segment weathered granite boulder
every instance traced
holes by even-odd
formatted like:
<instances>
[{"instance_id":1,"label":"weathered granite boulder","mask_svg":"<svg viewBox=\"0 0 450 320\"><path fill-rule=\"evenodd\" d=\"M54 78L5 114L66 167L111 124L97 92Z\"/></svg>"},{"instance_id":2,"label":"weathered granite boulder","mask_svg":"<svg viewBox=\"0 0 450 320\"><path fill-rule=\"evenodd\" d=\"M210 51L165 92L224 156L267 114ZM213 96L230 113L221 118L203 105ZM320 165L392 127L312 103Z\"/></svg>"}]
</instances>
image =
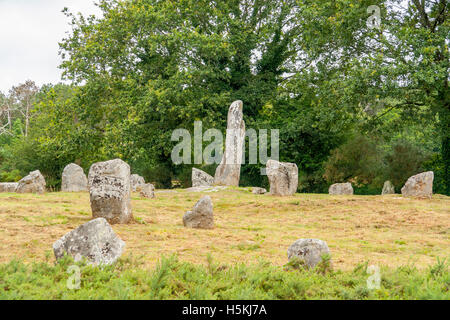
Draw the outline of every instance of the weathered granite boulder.
<instances>
[{"instance_id":1,"label":"weathered granite boulder","mask_svg":"<svg viewBox=\"0 0 450 320\"><path fill-rule=\"evenodd\" d=\"M395 188L393 184L389 181L385 181L382 191L382 195L389 194L395 194Z\"/></svg>"},{"instance_id":2,"label":"weathered granite boulder","mask_svg":"<svg viewBox=\"0 0 450 320\"><path fill-rule=\"evenodd\" d=\"M154 191L155 189L153 184L148 183L143 185L142 185L138 188L140 188L140 194L142 197L149 198L155 198L155 193Z\"/></svg>"},{"instance_id":3,"label":"weathered granite boulder","mask_svg":"<svg viewBox=\"0 0 450 320\"><path fill-rule=\"evenodd\" d=\"M243 118L243 105L242 101L238 100L231 104L228 112L227 127L225 146L225 150L221 162L215 171L214 182L215 185L230 186L238 186L239 184L241 164L242 163L243 149L245 138L245 124Z\"/></svg>"},{"instance_id":4,"label":"weathered granite boulder","mask_svg":"<svg viewBox=\"0 0 450 320\"><path fill-rule=\"evenodd\" d=\"M213 210L213 206L211 198L208 196L204 196L197 202L192 210L187 212L183 217L183 222L184 226L192 228L212 229L214 227Z\"/></svg>"},{"instance_id":5,"label":"weathered granite boulder","mask_svg":"<svg viewBox=\"0 0 450 320\"><path fill-rule=\"evenodd\" d=\"M264 194L268 191L265 188L255 187L252 188L252 193L255 194Z\"/></svg>"},{"instance_id":6,"label":"weathered granite boulder","mask_svg":"<svg viewBox=\"0 0 450 320\"><path fill-rule=\"evenodd\" d=\"M30 172L27 176L23 178L19 181L16 189L15 192L20 193L36 193L41 194L45 192L46 182L43 176L40 172L39 170L38 170Z\"/></svg>"},{"instance_id":7,"label":"weathered granite boulder","mask_svg":"<svg viewBox=\"0 0 450 320\"><path fill-rule=\"evenodd\" d=\"M144 185L145 185L145 179L137 174L132 174L130 178L131 180L131 188L133 192L140 191L140 187Z\"/></svg>"},{"instance_id":8,"label":"weathered granite boulder","mask_svg":"<svg viewBox=\"0 0 450 320\"><path fill-rule=\"evenodd\" d=\"M272 159L267 161L266 166L266 173L269 180L270 186L270 194L275 195L286 196L293 195L297 191L298 183L298 166L294 163L280 162Z\"/></svg>"},{"instance_id":9,"label":"weathered granite boulder","mask_svg":"<svg viewBox=\"0 0 450 320\"><path fill-rule=\"evenodd\" d=\"M330 252L326 242L322 240L316 239L299 239L294 242L287 250L288 259L290 260L295 257L299 259L304 262L306 266L310 268L314 268L322 259L322 255L326 254L330 255Z\"/></svg>"},{"instance_id":10,"label":"weathered granite boulder","mask_svg":"<svg viewBox=\"0 0 450 320\"><path fill-rule=\"evenodd\" d=\"M131 198L130 168L128 164L119 159L96 163L91 166L88 177L89 184L90 198L92 213L94 218L101 217L105 218L110 224L121 223L127 223L133 220L131 206Z\"/></svg>"},{"instance_id":11,"label":"weathered granite boulder","mask_svg":"<svg viewBox=\"0 0 450 320\"><path fill-rule=\"evenodd\" d=\"M352 195L353 193L353 189L351 183L347 182L349 183L338 183L334 184L329 187L329 194L332 195Z\"/></svg>"},{"instance_id":12,"label":"weathered granite boulder","mask_svg":"<svg viewBox=\"0 0 450 320\"><path fill-rule=\"evenodd\" d=\"M432 192L433 187L434 173L432 170L427 172L421 173L413 176L409 178L401 190L403 197L412 197L427 198L431 198L433 191Z\"/></svg>"},{"instance_id":13,"label":"weathered granite boulder","mask_svg":"<svg viewBox=\"0 0 450 320\"><path fill-rule=\"evenodd\" d=\"M4 183L0 183L0 192L15 192L16 188L17 188L18 184L17 182L2 182Z\"/></svg>"},{"instance_id":14,"label":"weathered granite boulder","mask_svg":"<svg viewBox=\"0 0 450 320\"><path fill-rule=\"evenodd\" d=\"M88 191L88 181L86 176L82 168L75 163L71 163L65 167L62 174L62 178L61 191L66 192L73 192Z\"/></svg>"},{"instance_id":15,"label":"weathered granite boulder","mask_svg":"<svg viewBox=\"0 0 450 320\"><path fill-rule=\"evenodd\" d=\"M86 258L89 264L98 265L105 265L114 263L121 255L126 244L116 235L111 227L104 218L97 218L86 223L71 231L55 242L53 246L54 253L57 260L61 259L66 254L72 256L76 262Z\"/></svg>"},{"instance_id":16,"label":"weathered granite boulder","mask_svg":"<svg viewBox=\"0 0 450 320\"><path fill-rule=\"evenodd\" d=\"M214 183L214 179L212 176L201 170L196 168L192 168L192 187L208 186L212 186Z\"/></svg>"}]
</instances>

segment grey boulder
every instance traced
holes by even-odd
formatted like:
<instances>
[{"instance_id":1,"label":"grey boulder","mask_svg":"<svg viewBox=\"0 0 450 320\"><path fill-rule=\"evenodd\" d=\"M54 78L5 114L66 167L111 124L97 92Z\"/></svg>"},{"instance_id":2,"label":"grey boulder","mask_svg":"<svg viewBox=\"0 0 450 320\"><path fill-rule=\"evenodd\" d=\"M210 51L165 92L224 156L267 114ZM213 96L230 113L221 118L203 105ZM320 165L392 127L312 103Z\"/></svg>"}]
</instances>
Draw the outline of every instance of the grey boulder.
<instances>
[{"instance_id":1,"label":"grey boulder","mask_svg":"<svg viewBox=\"0 0 450 320\"><path fill-rule=\"evenodd\" d=\"M76 262L86 258L89 264L98 265L106 265L114 263L121 255L126 244L116 235L111 227L104 218L97 218L86 223L71 231L55 242L54 241L53 248L54 254L57 260L61 259L66 254L72 256Z\"/></svg>"},{"instance_id":2,"label":"grey boulder","mask_svg":"<svg viewBox=\"0 0 450 320\"><path fill-rule=\"evenodd\" d=\"M268 191L265 188L255 187L252 188L252 193L255 194L264 194Z\"/></svg>"},{"instance_id":3,"label":"grey boulder","mask_svg":"<svg viewBox=\"0 0 450 320\"><path fill-rule=\"evenodd\" d=\"M329 255L330 251L326 242L322 240L318 239L299 239L291 244L287 251L288 259L290 260L294 258L294 257L300 259L309 268L314 268L318 263L322 261L322 256L326 254Z\"/></svg>"},{"instance_id":4,"label":"grey boulder","mask_svg":"<svg viewBox=\"0 0 450 320\"><path fill-rule=\"evenodd\" d=\"M72 163L64 168L62 175L61 191L66 192L79 192L88 190L88 180L82 168L76 164Z\"/></svg>"},{"instance_id":5,"label":"grey boulder","mask_svg":"<svg viewBox=\"0 0 450 320\"><path fill-rule=\"evenodd\" d=\"M213 205L210 196L204 196L197 202L192 210L187 212L183 217L183 222L184 226L191 228L211 229L214 227L213 210Z\"/></svg>"},{"instance_id":6,"label":"grey boulder","mask_svg":"<svg viewBox=\"0 0 450 320\"><path fill-rule=\"evenodd\" d=\"M148 184L141 185L140 188L140 194L142 197L149 198L155 198L155 193L154 191L155 189L153 184L147 183Z\"/></svg>"},{"instance_id":7,"label":"grey boulder","mask_svg":"<svg viewBox=\"0 0 450 320\"><path fill-rule=\"evenodd\" d=\"M201 170L196 168L192 168L192 187L208 186L212 186L214 182L214 178L212 176Z\"/></svg>"},{"instance_id":8,"label":"grey boulder","mask_svg":"<svg viewBox=\"0 0 450 320\"><path fill-rule=\"evenodd\" d=\"M389 181L385 181L382 191L382 195L389 194L395 194L395 188L393 184Z\"/></svg>"},{"instance_id":9,"label":"grey boulder","mask_svg":"<svg viewBox=\"0 0 450 320\"><path fill-rule=\"evenodd\" d=\"M16 189L15 192L20 193L36 193L41 194L45 192L46 184L46 182L43 176L40 172L39 170L38 170L30 172L27 176L23 178L19 181Z\"/></svg>"},{"instance_id":10,"label":"grey boulder","mask_svg":"<svg viewBox=\"0 0 450 320\"><path fill-rule=\"evenodd\" d=\"M15 192L16 189L18 185L18 183L14 182L2 182L4 183L0 183L0 192Z\"/></svg>"},{"instance_id":11,"label":"grey boulder","mask_svg":"<svg viewBox=\"0 0 450 320\"><path fill-rule=\"evenodd\" d=\"M145 179L141 176L137 174L133 174L130 176L131 182L131 188L133 192L139 191L141 186L143 186L145 183Z\"/></svg>"},{"instance_id":12,"label":"grey boulder","mask_svg":"<svg viewBox=\"0 0 450 320\"><path fill-rule=\"evenodd\" d=\"M334 184L329 187L329 194L332 195L353 195L353 189L351 183L347 182L348 183L338 183Z\"/></svg>"},{"instance_id":13,"label":"grey boulder","mask_svg":"<svg viewBox=\"0 0 450 320\"><path fill-rule=\"evenodd\" d=\"M120 223L127 223L133 220L131 206L131 197L130 168L128 164L119 159L96 163L91 166L88 177L89 184L90 200L92 212L94 218L103 217L111 224Z\"/></svg>"},{"instance_id":14,"label":"grey boulder","mask_svg":"<svg viewBox=\"0 0 450 320\"><path fill-rule=\"evenodd\" d=\"M275 195L286 196L293 195L297 191L298 183L298 166L294 163L280 162L275 160L269 159L266 164L266 172L270 185L270 194Z\"/></svg>"},{"instance_id":15,"label":"grey boulder","mask_svg":"<svg viewBox=\"0 0 450 320\"><path fill-rule=\"evenodd\" d=\"M409 178L401 190L403 197L412 197L427 198L431 198L432 194L434 175L433 171L427 171L429 172L424 172L413 176Z\"/></svg>"}]
</instances>

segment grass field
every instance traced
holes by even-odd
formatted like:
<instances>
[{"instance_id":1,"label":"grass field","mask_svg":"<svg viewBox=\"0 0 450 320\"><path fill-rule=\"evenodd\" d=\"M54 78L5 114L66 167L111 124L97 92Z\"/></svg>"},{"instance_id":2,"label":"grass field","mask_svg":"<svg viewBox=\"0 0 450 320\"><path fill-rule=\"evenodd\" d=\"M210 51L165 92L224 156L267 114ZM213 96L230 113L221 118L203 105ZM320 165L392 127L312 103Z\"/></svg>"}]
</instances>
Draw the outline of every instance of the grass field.
<instances>
[{"instance_id":1,"label":"grass field","mask_svg":"<svg viewBox=\"0 0 450 320\"><path fill-rule=\"evenodd\" d=\"M135 223L124 225L113 225L114 230L126 243L125 255L142 256L144 267L153 267L162 255L176 254L181 261L206 264L206 255L210 254L221 263L232 264L238 262L255 263L262 259L279 267L287 262L286 251L289 245L298 238L318 238L326 241L330 247L334 269L351 270L359 263L365 262L392 267L413 264L420 269L435 263L437 258L444 259L450 257L450 197L436 195L430 200L407 199L398 195L380 196L333 196L322 194L299 194L289 197L275 197L267 195L253 195L243 187L218 192L204 193L190 193L183 190L173 191L158 191L156 199L144 199L133 193L132 204ZM8 262L15 257L25 262L53 260L52 243L69 231L92 219L88 193L48 193L43 195L0 193L0 263ZM199 230L182 227L182 216L204 194L209 194L213 201L216 228L212 230Z\"/></svg>"},{"instance_id":2,"label":"grass field","mask_svg":"<svg viewBox=\"0 0 450 320\"><path fill-rule=\"evenodd\" d=\"M254 195L244 188L233 188L225 191L206 193L212 196L216 228L212 230L199 230L183 228L182 217L204 193L194 193L183 190L159 190L155 199L144 199L133 193L132 204L135 222L127 225L113 225L114 230L126 243L125 253L117 264L101 269L79 264L82 273L80 289L70 291L67 286L70 275L67 271L72 262L68 258L56 264L52 250L53 242L69 231L90 220L91 214L88 193L48 193L43 195L0 193L0 299L445 299L450 299L449 251L450 221L450 198L435 194L431 200L405 199L398 195L380 196L333 196L321 194L299 194L289 197L275 197L267 195ZM298 238L320 238L327 242L331 251L334 270L323 273L325 269L299 270L288 266L286 252L289 245ZM381 288L368 290L367 265L378 265L381 271Z\"/></svg>"}]
</instances>

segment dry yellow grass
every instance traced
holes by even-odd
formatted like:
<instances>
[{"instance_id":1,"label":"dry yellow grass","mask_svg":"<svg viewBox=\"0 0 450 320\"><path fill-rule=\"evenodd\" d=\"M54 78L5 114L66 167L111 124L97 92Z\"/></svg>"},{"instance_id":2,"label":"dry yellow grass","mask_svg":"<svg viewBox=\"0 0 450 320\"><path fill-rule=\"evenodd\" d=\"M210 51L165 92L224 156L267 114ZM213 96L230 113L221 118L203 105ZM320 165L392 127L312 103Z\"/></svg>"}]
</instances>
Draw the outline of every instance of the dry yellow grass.
<instances>
[{"instance_id":1,"label":"dry yellow grass","mask_svg":"<svg viewBox=\"0 0 450 320\"><path fill-rule=\"evenodd\" d=\"M216 260L227 263L254 262L261 258L280 266L287 262L286 251L289 245L298 238L317 238L325 240L330 247L335 268L345 270L351 269L358 263L363 261L392 267L412 263L421 269L435 262L437 257L446 258L450 256L449 242L450 232L450 197L435 194L431 200L405 199L398 195L380 196L333 196L321 194L299 194L289 197L275 197L267 195L254 195L242 188L210 193L191 193L181 190L169 192L159 191L156 199L144 199L133 193L132 201L133 213L137 221L127 225L113 225L114 230L126 243L126 254L143 255L146 267L153 266L162 254L177 253L181 260L204 264L207 253L211 253ZM42 195L3 193L0 197L0 262L6 262L15 257L28 261L44 261L47 253L53 259L52 244L65 233L90 220L91 216L88 193L49 193ZM182 216L205 194L210 195L213 201L216 228L212 230L185 229L182 224Z\"/></svg>"}]
</instances>

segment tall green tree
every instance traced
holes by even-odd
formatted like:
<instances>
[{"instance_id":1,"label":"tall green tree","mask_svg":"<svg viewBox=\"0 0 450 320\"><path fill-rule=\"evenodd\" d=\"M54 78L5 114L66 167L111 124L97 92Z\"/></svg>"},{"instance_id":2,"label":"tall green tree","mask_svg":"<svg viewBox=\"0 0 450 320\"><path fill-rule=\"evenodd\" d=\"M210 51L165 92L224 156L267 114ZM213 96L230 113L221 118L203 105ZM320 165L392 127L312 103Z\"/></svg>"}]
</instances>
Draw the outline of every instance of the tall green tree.
<instances>
[{"instance_id":1,"label":"tall green tree","mask_svg":"<svg viewBox=\"0 0 450 320\"><path fill-rule=\"evenodd\" d=\"M73 34L61 43L64 73L66 77L80 83L84 82L80 94L97 128L104 136L104 146L111 155L121 156L132 162L137 155L147 163L159 163L174 169L170 161L171 144L170 137L173 128L192 128L194 120L202 120L205 128L210 127L224 128L229 104L236 99L243 100L246 119L255 119L265 104L276 96L277 90L285 75L296 72L302 65L303 58L299 55L301 30L294 22L301 7L294 1L170 1L136 0L132 1L100 1L104 16L100 18L67 15L72 18Z\"/></svg>"},{"instance_id":2,"label":"tall green tree","mask_svg":"<svg viewBox=\"0 0 450 320\"><path fill-rule=\"evenodd\" d=\"M72 34L60 43L65 77L80 85L76 93L78 104L83 107L79 121L93 133L95 149L104 157L120 156L142 171L149 166L166 175L163 181L170 182L170 175L179 170L170 160L172 130L176 128L192 129L194 120L202 120L205 127L225 128L228 105L235 99L242 99L247 124L254 127L281 128L281 159L298 163L301 170L314 175L314 183L332 149L342 144L352 131L361 130L368 134L380 134L387 115L392 114L427 127L432 123L438 125L442 161L445 165L444 179L449 187L448 92L449 57L448 46L448 5L446 1L354 0L319 1L307 0L264 1L258 0L209 1L104 0L98 3L104 14L99 18L76 16L64 10L71 20ZM380 9L380 24L369 23L374 16L373 5Z\"/></svg>"}]
</instances>

